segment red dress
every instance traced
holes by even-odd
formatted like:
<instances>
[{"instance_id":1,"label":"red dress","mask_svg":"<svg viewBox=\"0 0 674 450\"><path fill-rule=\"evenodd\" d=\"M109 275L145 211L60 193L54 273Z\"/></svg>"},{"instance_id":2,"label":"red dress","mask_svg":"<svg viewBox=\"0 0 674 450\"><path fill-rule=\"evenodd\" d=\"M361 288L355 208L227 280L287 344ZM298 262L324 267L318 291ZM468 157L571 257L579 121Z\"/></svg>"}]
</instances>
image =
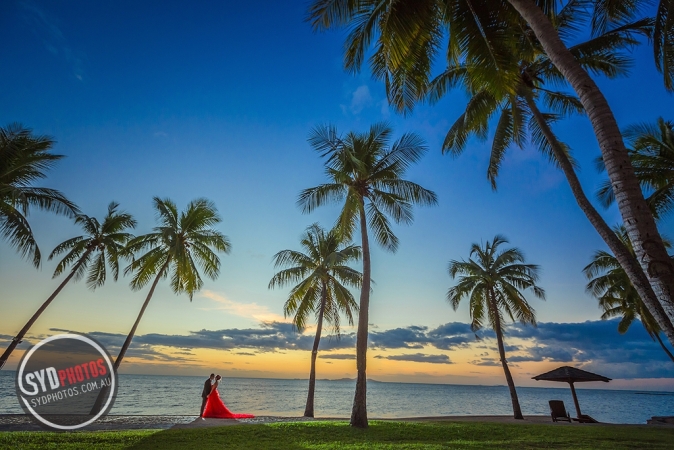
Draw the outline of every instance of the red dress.
<instances>
[{"instance_id":1,"label":"red dress","mask_svg":"<svg viewBox=\"0 0 674 450\"><path fill-rule=\"evenodd\" d=\"M204 412L202 417L209 418L233 419L248 418L253 418L256 416L249 414L234 414L227 408L221 399L217 389L214 389L208 397Z\"/></svg>"}]
</instances>

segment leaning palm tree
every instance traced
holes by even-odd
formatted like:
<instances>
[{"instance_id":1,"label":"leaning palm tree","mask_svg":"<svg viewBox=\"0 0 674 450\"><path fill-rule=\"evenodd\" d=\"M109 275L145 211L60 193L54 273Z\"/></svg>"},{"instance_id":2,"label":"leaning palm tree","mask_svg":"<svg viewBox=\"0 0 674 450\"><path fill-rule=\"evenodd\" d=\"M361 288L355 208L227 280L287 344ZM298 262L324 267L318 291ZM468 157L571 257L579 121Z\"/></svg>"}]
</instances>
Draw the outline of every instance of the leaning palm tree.
<instances>
[{"instance_id":1,"label":"leaning palm tree","mask_svg":"<svg viewBox=\"0 0 674 450\"><path fill-rule=\"evenodd\" d=\"M664 352L674 361L674 356L666 346L660 337L661 329L646 307L631 283L625 272L614 255L605 251L596 251L591 262L582 270L589 280L586 288L587 292L597 298L600 306L603 310L602 318L603 320L615 317L622 317L617 327L620 334L626 333L633 322L638 319L651 338L658 341ZM614 228L615 234L629 250L633 252L625 227L621 225Z\"/></svg>"},{"instance_id":2,"label":"leaning palm tree","mask_svg":"<svg viewBox=\"0 0 674 450\"><path fill-rule=\"evenodd\" d=\"M46 171L54 166L54 164L65 156L50 153L54 142L50 137L33 135L31 130L18 124L11 124L6 127L0 127L0 235L23 256L31 259L35 267L40 267L41 254L27 219L30 210L34 208L69 216L79 213L77 207L58 191L53 189L31 186L34 181L46 177Z\"/></svg>"},{"instance_id":3,"label":"leaning palm tree","mask_svg":"<svg viewBox=\"0 0 674 450\"><path fill-rule=\"evenodd\" d=\"M152 280L152 284L138 315L112 367L117 371L131 343L141 319L153 295L158 282L170 275L171 281L171 288L175 294L187 293L191 301L194 293L200 290L203 284L197 265L201 266L205 274L213 280L219 275L220 265L219 257L211 249L229 254L231 245L227 237L211 227L221 222L215 206L210 200L198 199L189 203L186 210L180 213L172 200L154 197L153 201L159 226L154 228L152 233L136 237L128 242L125 251L133 254L144 251L143 255L137 258L125 269L125 274L133 274L130 285L133 290L140 290ZM107 389L101 389L90 414L97 414L107 394Z\"/></svg>"},{"instance_id":4,"label":"leaning palm tree","mask_svg":"<svg viewBox=\"0 0 674 450\"><path fill-rule=\"evenodd\" d=\"M170 275L171 281L171 288L175 294L187 293L191 301L194 293L200 290L203 284L197 265L201 266L205 274L213 280L219 276L220 264L219 258L212 249L229 254L231 245L227 237L211 227L221 222L214 204L206 199L198 199L189 203L186 210L179 214L175 204L171 200L154 197L153 202L160 225L151 233L134 238L127 244L127 251L133 253L147 251L143 255L135 259L125 270L125 274L134 274L130 284L133 290L140 290L152 280L152 284L136 320L123 345L114 363L114 370L118 369L130 345L142 317L153 295L158 282Z\"/></svg>"},{"instance_id":5,"label":"leaning palm tree","mask_svg":"<svg viewBox=\"0 0 674 450\"><path fill-rule=\"evenodd\" d=\"M422 139L414 133L406 133L399 139L389 145L392 129L382 122L371 126L367 133L350 132L344 137L339 136L333 126L319 126L314 129L309 138L310 145L326 159L326 174L331 182L301 191L298 202L306 214L329 202L344 202L335 227L345 240L350 240L356 227L360 228L363 259L363 281L360 295L356 350L357 356L357 380L350 424L357 427L367 427L366 386L366 355L367 349L371 271L368 227L373 230L376 241L385 249L392 252L397 250L399 242L392 230L387 214L397 223L410 224L413 219L412 204L433 205L438 202L435 193L402 178L407 168L420 159L427 149Z\"/></svg>"},{"instance_id":6,"label":"leaning palm tree","mask_svg":"<svg viewBox=\"0 0 674 450\"><path fill-rule=\"evenodd\" d=\"M333 229L327 232L317 224L312 224L306 231L301 240L301 244L306 253L290 250L284 250L273 256L275 267L287 267L274 275L269 284L270 289L296 283L292 289L284 306L284 316L294 315L293 323L300 333L305 328L309 314L314 313L317 318L317 327L311 357L311 364L308 395L304 415L306 417L314 417L314 396L316 376L315 366L324 320L331 325L335 334L340 337L340 315L344 314L349 324L353 326L353 314L358 311L358 306L347 286L359 289L362 285L362 274L346 265L361 259L361 247L354 245L346 245L339 234Z\"/></svg>"},{"instance_id":7,"label":"leaning palm tree","mask_svg":"<svg viewBox=\"0 0 674 450\"><path fill-rule=\"evenodd\" d=\"M484 68L472 66L464 62L455 64L451 62L446 70L428 84L428 94L431 101L439 101L452 86L461 85L470 96L465 110L448 130L442 150L456 156L463 152L471 135L486 140L492 120L497 117L487 175L494 189L501 164L508 149L514 146L522 147L529 140L563 172L577 203L595 229L616 256L648 306L667 335L674 341L674 325L668 318L637 259L619 240L585 193L576 172L575 164L567 146L557 138L552 128L553 122L571 113L585 113L577 97L553 88L564 78L537 43L523 30L512 52L519 60L517 76L512 78L512 85L506 90L494 89L489 80L484 79ZM609 27L599 35L572 46L570 50L585 69L597 75L613 78L627 73L631 61L623 50L638 45L638 36L650 36L653 27L651 20L641 19ZM585 17L576 2L570 2L557 13L552 15L556 30L567 36L584 23ZM541 112L541 105L548 107L552 112Z\"/></svg>"},{"instance_id":8,"label":"leaning palm tree","mask_svg":"<svg viewBox=\"0 0 674 450\"><path fill-rule=\"evenodd\" d=\"M508 242L503 236L497 235L492 242L488 242L482 247L476 243L472 245L468 261L449 261L449 275L453 278L461 277L456 285L448 290L447 300L455 311L463 298L468 298L470 303L471 329L475 331L483 327L486 319L496 334L500 359L509 388L515 419L523 419L514 382L507 363L503 338L504 314L513 321L517 320L524 324L536 325L535 312L521 292L529 288L537 298L545 299L545 291L537 285L539 266L524 263L525 259L521 251L515 248L499 251L497 247Z\"/></svg>"},{"instance_id":9,"label":"leaning palm tree","mask_svg":"<svg viewBox=\"0 0 674 450\"><path fill-rule=\"evenodd\" d=\"M640 188L639 181L635 174L615 116L607 100L595 82L569 50L556 30L551 20L534 0L507 0L526 22L550 59L575 91L588 115L606 165L607 173L617 198L619 210L640 264L670 323L665 323L660 317L657 322L670 328L674 318L674 270L652 214ZM655 20L655 50L657 66L665 75L665 87L670 90L674 89L672 82L674 46L674 21L670 20L674 12L674 4L669 0L661 0ZM618 2L610 0L599 0L591 2L576 2L593 6L592 33L600 32L603 26L637 13L649 0ZM545 1L545 9L554 9L557 2ZM654 316L661 313L648 304L649 310ZM668 337L674 345L674 337L668 333Z\"/></svg>"},{"instance_id":10,"label":"leaning palm tree","mask_svg":"<svg viewBox=\"0 0 674 450\"><path fill-rule=\"evenodd\" d=\"M345 46L345 65L348 70L358 71L366 60L370 62L373 75L385 83L389 103L402 112L421 99L430 79L434 61L439 56L454 64L462 61L474 67L474 77L489 85L494 92L515 94L511 87L519 74L518 55L512 51L518 48L522 33L531 41L537 40L550 61L574 90L589 118L606 162L608 176L621 199L618 206L636 250L639 262L651 286L643 286L637 271L629 270L630 277L644 299L648 298L650 289L660 305L647 305L668 333L668 338L674 344L674 274L664 247L655 222L647 206L632 168L614 115L604 96L581 62L564 43L589 27L568 28L565 35L555 27L555 17L560 4L565 2L528 0L477 0L468 2L461 0L401 0L393 2L381 2L377 0L315 0L309 10L309 19L316 30L343 27L349 28ZM628 2L571 0L574 9L597 18L604 8L611 25L639 14L639 8L646 0ZM670 19L671 1L663 0L654 33L672 44L674 23ZM591 28L594 33L604 32L593 19ZM372 45L375 50L370 58L364 58ZM668 64L669 69L662 67L663 72L671 73L674 64Z\"/></svg>"},{"instance_id":11,"label":"leaning palm tree","mask_svg":"<svg viewBox=\"0 0 674 450\"><path fill-rule=\"evenodd\" d=\"M111 202L108 207L108 211L102 223L95 218L80 214L76 216L75 223L83 228L86 234L69 239L58 245L49 256L49 260L61 254L66 253L55 269L53 276L55 278L61 275L70 267L68 275L12 340L9 346L0 357L0 369L2 368L13 351L36 321L71 279L78 281L87 275L87 286L93 290L105 283L107 276L106 266L111 268L114 281L118 278L120 256L125 256L124 246L133 236L125 230L136 227L136 222L130 214L116 210L119 205L115 202Z\"/></svg>"},{"instance_id":12,"label":"leaning palm tree","mask_svg":"<svg viewBox=\"0 0 674 450\"><path fill-rule=\"evenodd\" d=\"M627 127L623 132L624 137L630 147L629 152L631 161L642 187L648 194L646 200L656 218L661 217L674 209L674 122L658 118L656 124L642 123ZM605 181L598 191L598 196L604 205L608 206L615 202L615 197L610 182ZM606 170L601 156L597 161L600 171Z\"/></svg>"}]
</instances>

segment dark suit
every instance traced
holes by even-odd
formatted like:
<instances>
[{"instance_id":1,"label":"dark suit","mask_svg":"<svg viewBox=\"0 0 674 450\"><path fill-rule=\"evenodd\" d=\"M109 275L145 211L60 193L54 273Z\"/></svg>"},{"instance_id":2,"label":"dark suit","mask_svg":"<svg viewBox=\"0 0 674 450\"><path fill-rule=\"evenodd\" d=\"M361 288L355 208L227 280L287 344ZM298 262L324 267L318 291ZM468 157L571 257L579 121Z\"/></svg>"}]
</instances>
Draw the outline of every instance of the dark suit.
<instances>
[{"instance_id":1,"label":"dark suit","mask_svg":"<svg viewBox=\"0 0 674 450\"><path fill-rule=\"evenodd\" d=\"M203 416L204 409L207 401L208 396L210 395L212 386L211 380L209 377L204 383L204 387L202 393L202 402L201 407L200 416Z\"/></svg>"}]
</instances>

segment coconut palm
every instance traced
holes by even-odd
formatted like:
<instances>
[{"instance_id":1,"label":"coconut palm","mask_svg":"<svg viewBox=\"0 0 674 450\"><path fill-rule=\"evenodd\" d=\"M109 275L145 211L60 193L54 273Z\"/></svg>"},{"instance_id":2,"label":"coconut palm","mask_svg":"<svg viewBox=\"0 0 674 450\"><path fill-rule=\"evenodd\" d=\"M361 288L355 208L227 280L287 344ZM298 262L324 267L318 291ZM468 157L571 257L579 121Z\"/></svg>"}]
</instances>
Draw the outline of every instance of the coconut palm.
<instances>
[{"instance_id":1,"label":"coconut palm","mask_svg":"<svg viewBox=\"0 0 674 450\"><path fill-rule=\"evenodd\" d=\"M422 139L414 133L405 134L390 145L392 130L387 124L380 123L371 126L367 133L350 132L344 137L339 136L335 128L331 125L315 127L309 138L310 145L326 159L325 165L329 183L302 191L297 202L307 214L318 207L331 202L344 202L336 226L338 231L346 241L350 240L356 227L360 228L363 259L363 281L360 295L356 350L357 356L357 381L350 424L357 427L367 427L366 386L366 354L367 350L371 270L368 228L373 231L376 241L385 249L392 252L397 250L399 242L392 230L388 215L397 223L410 224L413 220L412 205L433 205L437 203L436 194L415 183L402 179L407 168L420 159L427 149Z\"/></svg>"},{"instance_id":2,"label":"coconut palm","mask_svg":"<svg viewBox=\"0 0 674 450\"><path fill-rule=\"evenodd\" d=\"M52 277L57 277L68 271L68 275L12 340L9 346L0 358L0 368L2 368L14 349L21 341L30 328L71 279L78 281L86 275L87 287L93 290L103 285L107 278L107 267L109 266L115 281L118 277L120 256L125 256L124 246L133 236L125 230L135 228L136 222L130 214L118 210L119 205L115 202L111 202L108 207L108 211L101 224L96 218L80 214L75 217L75 223L83 228L85 234L67 240L58 245L49 256L49 261L65 252L65 255L58 264Z\"/></svg>"},{"instance_id":3,"label":"coconut palm","mask_svg":"<svg viewBox=\"0 0 674 450\"><path fill-rule=\"evenodd\" d=\"M519 57L518 76L509 92L495 92L488 82L481 82L482 68L478 77L473 75L474 68L464 63L452 64L429 84L428 90L431 101L439 101L452 86L461 85L471 96L465 111L449 129L442 150L456 156L462 153L471 134L485 141L492 119L497 118L487 175L495 190L499 170L507 150L516 145L522 148L528 139L564 173L578 205L621 263L659 322L674 343L674 326L661 306L645 274L633 254L627 250L589 200L577 176L568 146L559 140L551 128L554 121L571 113L584 113L582 106L576 97L553 88L564 78L536 43L525 33L521 33L518 45L512 52ZM626 74L631 60L619 51L637 44L639 35L649 36L653 28L650 20L638 20L609 28L599 35L573 46L570 50L586 70L611 78ZM558 13L553 16L556 29L565 36L580 26L584 19L574 2L570 2ZM539 102L551 109L552 113L541 112Z\"/></svg>"},{"instance_id":4,"label":"coconut palm","mask_svg":"<svg viewBox=\"0 0 674 450\"><path fill-rule=\"evenodd\" d=\"M201 289L203 282L197 266L201 266L204 273L213 280L218 277L220 268L220 259L212 250L229 253L231 245L227 237L211 227L221 222L214 204L206 199L198 199L189 203L186 210L180 213L172 200L154 197L153 202L159 224L151 233L134 238L127 244L127 251L133 253L146 251L143 255L137 258L125 269L125 274L133 274L130 285L133 290L140 290L153 280L149 291L136 320L123 345L114 363L114 370L118 369L130 345L140 321L153 295L159 281L170 276L171 288L175 294L186 293L192 302L193 294Z\"/></svg>"},{"instance_id":5,"label":"coconut palm","mask_svg":"<svg viewBox=\"0 0 674 450\"><path fill-rule=\"evenodd\" d=\"M297 283L292 289L284 306L284 317L293 316L293 323L300 332L305 329L310 314L315 313L317 320L317 327L311 355L311 364L308 393L304 417L314 417L314 396L316 376L315 365L324 321L332 327L334 333L339 337L340 333L341 313L346 317L349 325L353 325L353 314L358 311L358 306L347 287L360 288L362 284L362 274L346 265L361 259L361 250L359 246L345 244L339 234L333 229L327 232L317 224L312 224L306 231L301 240L301 245L306 253L290 250L279 251L273 258L275 267L287 267L274 275L269 284L270 289Z\"/></svg>"},{"instance_id":6,"label":"coconut palm","mask_svg":"<svg viewBox=\"0 0 674 450\"><path fill-rule=\"evenodd\" d=\"M653 218L649 212L633 171L614 116L605 98L581 63L562 41L582 28L570 29L565 37L554 25L559 3L548 0L477 0L468 2L461 0L401 0L394 2L338 0L316 0L309 9L309 19L316 30L347 26L349 30L345 47L345 67L353 72L359 70L371 45L375 47L369 60L373 75L385 82L389 103L403 112L419 101L430 79L433 60L440 55L453 65L462 62L473 68L472 76L499 96L504 93L515 94L512 88L519 75L518 57L514 53L523 34L533 41L537 39L552 63L573 88L588 115L607 165L608 175L620 199L619 208L637 253L639 263L651 286L644 286L635 270L628 269L628 274L643 298L648 299L651 289L661 305L647 305L668 333L668 338L674 344L674 274L665 249ZM631 6L646 1L621 2L573 0L568 3L583 14L597 14L598 8L612 9L624 4L632 5L623 13L611 12L609 16L614 23L626 20L638 14L638 9ZM442 45L446 37L448 43L445 49Z\"/></svg>"},{"instance_id":7,"label":"coconut palm","mask_svg":"<svg viewBox=\"0 0 674 450\"><path fill-rule=\"evenodd\" d=\"M615 117L605 97L592 78L566 46L549 18L534 0L508 0L527 23L554 65L558 68L578 96L592 124L616 198L620 199L618 207L638 260L670 323L665 323L660 316L660 311L647 304L651 313L658 319L658 323L668 328L674 320L674 269L660 235L654 218L645 200ZM673 58L674 26L671 20L674 6L670 0L661 0L656 20L656 35L654 47L659 67L665 75L665 84L668 89L674 89L671 81L674 70ZM586 3L594 6L592 32L600 31L602 23L608 24L634 14L646 4L646 0L626 2L615 2L607 0ZM545 0L544 9L554 9L556 2ZM668 333L668 337L674 345L674 337ZM636 280L629 276L637 288ZM647 300L640 291L641 299Z\"/></svg>"},{"instance_id":8,"label":"coconut palm","mask_svg":"<svg viewBox=\"0 0 674 450\"><path fill-rule=\"evenodd\" d=\"M153 280L149 291L137 317L112 367L117 371L131 343L141 319L153 295L159 281L170 276L171 288L175 294L187 293L192 302L193 294L201 289L203 282L197 266L201 266L202 270L210 279L218 278L220 267L220 259L212 250L229 253L231 245L227 237L211 227L221 222L215 206L211 201L202 198L191 201L184 212L179 213L175 203L169 199L154 197L153 202L159 226L155 227L152 233L136 237L128 242L125 251L130 254L145 252L142 256L135 258L125 269L124 274L132 274L131 288L136 291L141 289ZM101 389L91 411L92 415L98 413L107 394L107 389Z\"/></svg>"},{"instance_id":9,"label":"coconut palm","mask_svg":"<svg viewBox=\"0 0 674 450\"><path fill-rule=\"evenodd\" d=\"M631 161L642 187L648 194L646 200L657 219L674 209L674 122L658 118L656 124L646 123L637 124L627 127L622 134L630 146L629 150ZM609 206L616 200L610 184L607 180L599 189L598 196L605 206ZM605 170L601 156L598 160L598 166L601 171Z\"/></svg>"},{"instance_id":10,"label":"coconut palm","mask_svg":"<svg viewBox=\"0 0 674 450\"><path fill-rule=\"evenodd\" d=\"M674 357L660 337L661 329L637 293L619 262L611 253L604 251L596 251L591 262L582 270L589 280L586 288L587 292L596 297L603 312L601 317L603 320L615 317L621 317L618 327L619 333L624 334L635 320L639 320L651 338L658 341L664 352L674 361ZM614 232L629 250L633 252L625 227L621 225L614 228Z\"/></svg>"},{"instance_id":11,"label":"coconut palm","mask_svg":"<svg viewBox=\"0 0 674 450\"><path fill-rule=\"evenodd\" d=\"M515 419L523 419L514 383L506 358L503 337L504 317L509 317L512 322L516 320L524 324L536 325L535 312L526 299L521 291L530 289L537 298L545 299L545 291L537 285L539 268L535 265L524 263L525 257L517 247L499 251L499 246L508 242L505 237L498 235L491 241L482 246L473 243L468 261L451 260L449 264L449 274L452 279L459 277L458 283L447 291L447 299L454 310L458 309L461 299L468 298L470 303L471 328L475 331L483 327L486 320L496 334L500 359L509 388Z\"/></svg>"},{"instance_id":12,"label":"coconut palm","mask_svg":"<svg viewBox=\"0 0 674 450\"><path fill-rule=\"evenodd\" d=\"M33 135L33 131L18 124L11 124L6 127L0 127L0 235L23 256L31 259L35 267L39 267L41 262L41 254L27 218L30 210L34 208L72 217L79 212L76 206L57 190L33 186L32 182L46 177L46 172L65 156L51 153L54 142L52 138L45 136Z\"/></svg>"}]
</instances>

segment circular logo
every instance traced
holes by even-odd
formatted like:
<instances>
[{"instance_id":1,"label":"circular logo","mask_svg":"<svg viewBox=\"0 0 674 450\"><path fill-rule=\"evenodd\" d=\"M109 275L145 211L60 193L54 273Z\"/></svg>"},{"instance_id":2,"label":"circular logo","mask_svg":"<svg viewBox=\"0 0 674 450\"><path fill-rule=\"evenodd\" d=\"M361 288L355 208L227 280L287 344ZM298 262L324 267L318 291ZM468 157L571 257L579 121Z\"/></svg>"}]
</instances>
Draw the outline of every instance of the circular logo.
<instances>
[{"instance_id":1,"label":"circular logo","mask_svg":"<svg viewBox=\"0 0 674 450\"><path fill-rule=\"evenodd\" d=\"M104 347L90 337L79 334L71 333L52 336L41 341L28 350L22 358L16 373L16 391L17 397L25 413L31 415L42 426L54 430L73 430L85 427L104 415L111 409L116 394L118 383L111 359Z\"/></svg>"}]
</instances>

